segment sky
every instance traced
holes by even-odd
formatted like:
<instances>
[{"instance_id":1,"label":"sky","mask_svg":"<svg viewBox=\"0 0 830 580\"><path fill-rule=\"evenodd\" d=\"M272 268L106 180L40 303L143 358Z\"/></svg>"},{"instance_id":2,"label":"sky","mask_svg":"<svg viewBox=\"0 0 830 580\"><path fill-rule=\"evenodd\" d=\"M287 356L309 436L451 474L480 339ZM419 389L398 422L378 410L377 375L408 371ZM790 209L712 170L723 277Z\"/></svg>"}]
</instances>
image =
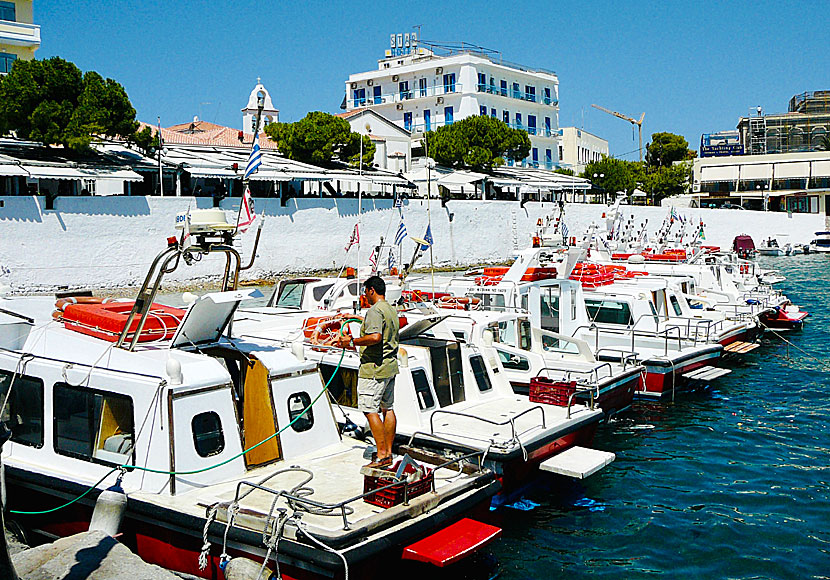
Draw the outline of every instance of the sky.
<instances>
[{"instance_id":1,"label":"sky","mask_svg":"<svg viewBox=\"0 0 830 580\"><path fill-rule=\"evenodd\" d=\"M41 27L42 44L35 57L58 56L123 84L141 121L168 126L198 118L241 129L241 111L259 76L270 93L283 122L295 121L315 110L338 113L348 75L376 69L391 34L409 32L420 24L422 41L465 42L499 51L504 60L555 71L559 78L560 126L578 126L609 141L611 156L634 160L638 157L637 135L631 124L590 107L594 103L638 119L644 112L643 143L648 143L653 132L683 134L692 149L698 149L701 133L735 129L739 118L758 105L767 113L785 112L791 96L805 91L830 90L830 1L778 2L731 0L715 2L525 1L500 2L474 1L364 2L271 0L222 2L203 0L34 0L34 18Z\"/></svg>"}]
</instances>

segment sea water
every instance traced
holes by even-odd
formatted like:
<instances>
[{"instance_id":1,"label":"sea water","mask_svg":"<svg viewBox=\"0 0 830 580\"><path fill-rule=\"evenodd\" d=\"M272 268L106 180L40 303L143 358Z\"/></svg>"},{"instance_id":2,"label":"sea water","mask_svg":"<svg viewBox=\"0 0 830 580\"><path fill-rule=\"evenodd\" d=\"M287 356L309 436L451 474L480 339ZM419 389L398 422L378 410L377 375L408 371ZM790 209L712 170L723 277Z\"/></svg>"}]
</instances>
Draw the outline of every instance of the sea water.
<instances>
[{"instance_id":1,"label":"sea water","mask_svg":"<svg viewBox=\"0 0 830 580\"><path fill-rule=\"evenodd\" d=\"M720 362L733 371L702 393L680 396L673 402L637 402L631 411L600 429L592 446L617 453L615 463L581 483L549 476L526 497L540 506L530 511L504 509L495 515L504 535L488 549L494 564L490 575L504 579L604 577L613 578L830 578L830 338L830 257L818 255L760 259L763 267L779 269L788 279L777 286L810 315L803 330L782 334L792 345L767 332L760 347L749 355Z\"/></svg>"}]
</instances>

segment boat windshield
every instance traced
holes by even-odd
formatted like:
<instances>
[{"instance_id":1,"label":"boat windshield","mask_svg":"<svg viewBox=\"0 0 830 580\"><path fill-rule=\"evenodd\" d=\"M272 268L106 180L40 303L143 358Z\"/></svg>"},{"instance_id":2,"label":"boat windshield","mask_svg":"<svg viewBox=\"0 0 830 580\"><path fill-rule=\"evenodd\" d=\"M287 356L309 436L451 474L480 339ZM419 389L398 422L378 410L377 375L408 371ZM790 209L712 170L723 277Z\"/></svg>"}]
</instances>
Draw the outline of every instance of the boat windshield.
<instances>
[{"instance_id":1,"label":"boat windshield","mask_svg":"<svg viewBox=\"0 0 830 580\"><path fill-rule=\"evenodd\" d=\"M826 239L821 238L813 241L813 244L818 247L830 247L830 238Z\"/></svg>"},{"instance_id":2,"label":"boat windshield","mask_svg":"<svg viewBox=\"0 0 830 580\"><path fill-rule=\"evenodd\" d=\"M301 281L288 281L281 285L275 306L282 307L297 308L301 307L303 292L306 283Z\"/></svg>"}]
</instances>

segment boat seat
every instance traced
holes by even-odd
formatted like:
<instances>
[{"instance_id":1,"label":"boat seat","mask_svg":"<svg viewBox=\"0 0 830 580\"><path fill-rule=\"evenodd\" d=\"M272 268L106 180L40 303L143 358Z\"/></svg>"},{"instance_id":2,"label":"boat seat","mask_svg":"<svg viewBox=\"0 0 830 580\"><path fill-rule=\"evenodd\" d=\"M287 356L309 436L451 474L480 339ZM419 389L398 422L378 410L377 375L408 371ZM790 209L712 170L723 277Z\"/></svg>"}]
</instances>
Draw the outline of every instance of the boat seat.
<instances>
[{"instance_id":1,"label":"boat seat","mask_svg":"<svg viewBox=\"0 0 830 580\"><path fill-rule=\"evenodd\" d=\"M109 437L105 441L102 449L108 452L117 453L123 455L127 455L131 452L133 445L133 436L129 433L120 433Z\"/></svg>"}]
</instances>

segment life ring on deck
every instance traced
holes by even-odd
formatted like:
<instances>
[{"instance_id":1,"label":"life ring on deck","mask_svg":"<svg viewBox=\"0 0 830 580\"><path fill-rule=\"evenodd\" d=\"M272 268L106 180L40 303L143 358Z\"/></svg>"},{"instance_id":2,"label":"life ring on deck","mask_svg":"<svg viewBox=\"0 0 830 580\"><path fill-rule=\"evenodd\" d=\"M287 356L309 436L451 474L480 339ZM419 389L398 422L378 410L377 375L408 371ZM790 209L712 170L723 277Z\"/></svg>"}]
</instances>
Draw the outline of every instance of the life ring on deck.
<instances>
[{"instance_id":1,"label":"life ring on deck","mask_svg":"<svg viewBox=\"0 0 830 580\"><path fill-rule=\"evenodd\" d=\"M342 324L342 319L331 317L324 317L320 318L309 318L304 326L304 331L309 338L310 344L326 346L332 345L342 336L351 336L348 326Z\"/></svg>"},{"instance_id":2,"label":"life ring on deck","mask_svg":"<svg viewBox=\"0 0 830 580\"><path fill-rule=\"evenodd\" d=\"M442 308L464 310L476 308L480 303L480 299L475 297L465 297L443 296L438 299L438 306Z\"/></svg>"},{"instance_id":3,"label":"life ring on deck","mask_svg":"<svg viewBox=\"0 0 830 580\"><path fill-rule=\"evenodd\" d=\"M77 304L101 304L110 302L114 299L89 296L71 296L69 297L61 298L56 301L55 306L56 310L52 314L53 319L58 320L62 318L65 308L70 305Z\"/></svg>"}]
</instances>

